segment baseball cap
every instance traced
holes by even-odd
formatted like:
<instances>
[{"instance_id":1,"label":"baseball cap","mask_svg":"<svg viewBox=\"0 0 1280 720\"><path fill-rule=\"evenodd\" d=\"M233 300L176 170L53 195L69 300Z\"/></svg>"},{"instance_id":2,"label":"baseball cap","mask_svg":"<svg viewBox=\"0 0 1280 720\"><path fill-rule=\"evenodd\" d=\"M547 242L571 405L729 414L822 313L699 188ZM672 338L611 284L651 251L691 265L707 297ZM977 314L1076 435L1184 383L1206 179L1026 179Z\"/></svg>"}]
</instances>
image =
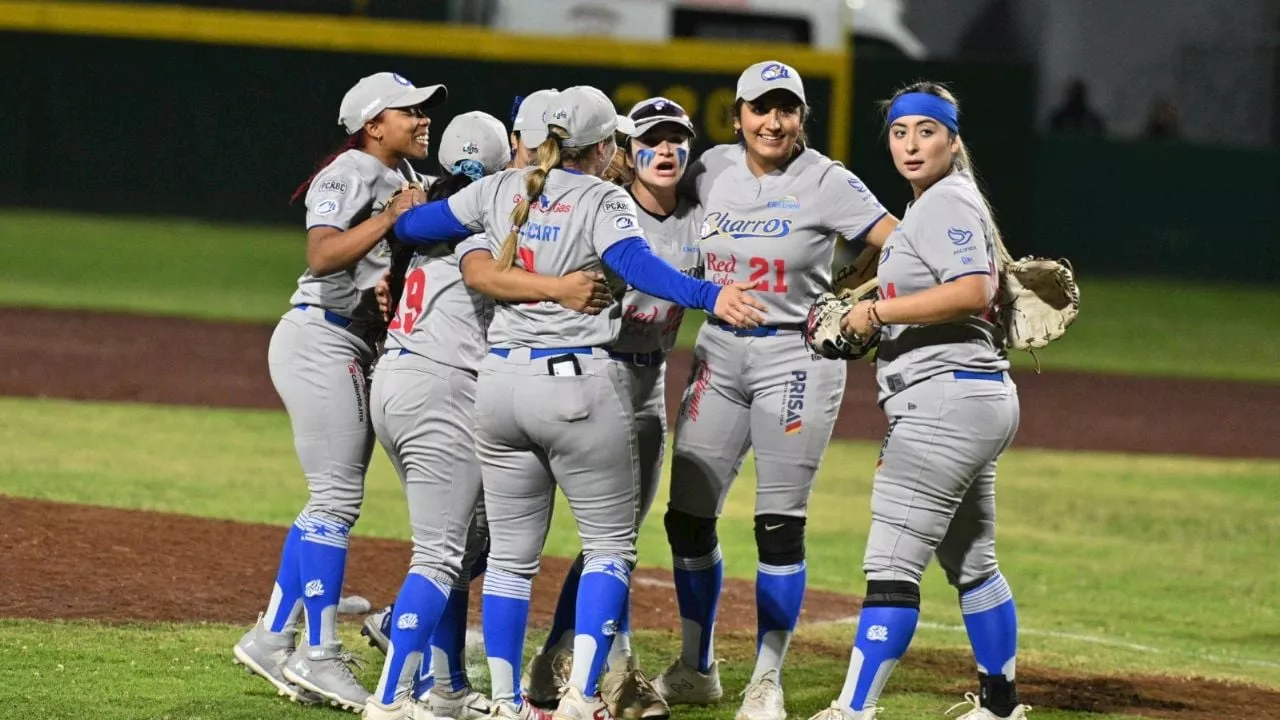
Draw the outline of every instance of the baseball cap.
<instances>
[{"instance_id":1,"label":"baseball cap","mask_svg":"<svg viewBox=\"0 0 1280 720\"><path fill-rule=\"evenodd\" d=\"M552 88L538 90L523 99L518 109L512 126L512 130L520 133L525 146L531 148L536 147L546 140L547 134L547 127L542 117L559 90Z\"/></svg>"},{"instance_id":2,"label":"baseball cap","mask_svg":"<svg viewBox=\"0 0 1280 720\"><path fill-rule=\"evenodd\" d=\"M574 86L559 93L545 115L545 124L563 127L568 133L569 137L561 141L564 147L585 147L611 138L615 131L630 135L635 132L635 126L630 118L618 115L611 100L599 89L589 86Z\"/></svg>"},{"instance_id":3,"label":"baseball cap","mask_svg":"<svg viewBox=\"0 0 1280 720\"><path fill-rule=\"evenodd\" d=\"M643 135L651 129L665 123L675 124L687 130L692 137L696 135L692 122L683 107L671 100L664 97L655 97L641 101L631 108L627 116L634 122L635 128L631 136L636 137Z\"/></svg>"},{"instance_id":4,"label":"baseball cap","mask_svg":"<svg viewBox=\"0 0 1280 720\"><path fill-rule=\"evenodd\" d=\"M472 111L455 117L444 130L438 154L440 162L445 168L452 168L461 161L478 161L483 167L485 175L502 169L510 159L510 150L505 126L493 116L481 111Z\"/></svg>"},{"instance_id":5,"label":"baseball cap","mask_svg":"<svg viewBox=\"0 0 1280 720\"><path fill-rule=\"evenodd\" d=\"M435 105L447 99L447 88L440 84L418 88L401 75L389 72L380 72L363 78L347 91L341 103L338 122L344 127L349 135L358 132L364 124L384 110L390 108L406 108L421 105Z\"/></svg>"},{"instance_id":6,"label":"baseball cap","mask_svg":"<svg viewBox=\"0 0 1280 720\"><path fill-rule=\"evenodd\" d=\"M802 103L806 102L803 84L799 74L795 69L784 63L770 60L751 65L740 75L737 85L737 99L754 101L766 93L778 89L788 90L798 97Z\"/></svg>"}]
</instances>

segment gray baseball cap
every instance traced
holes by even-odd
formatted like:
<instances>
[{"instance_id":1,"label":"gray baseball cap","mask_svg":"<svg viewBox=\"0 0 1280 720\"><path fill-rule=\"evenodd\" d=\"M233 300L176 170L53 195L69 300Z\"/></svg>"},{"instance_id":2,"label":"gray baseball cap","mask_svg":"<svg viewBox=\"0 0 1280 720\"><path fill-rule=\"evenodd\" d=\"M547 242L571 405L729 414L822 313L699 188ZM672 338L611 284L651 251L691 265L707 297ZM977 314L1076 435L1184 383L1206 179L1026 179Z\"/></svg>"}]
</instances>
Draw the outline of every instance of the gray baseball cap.
<instances>
[{"instance_id":1,"label":"gray baseball cap","mask_svg":"<svg viewBox=\"0 0 1280 720\"><path fill-rule=\"evenodd\" d=\"M390 108L407 108L421 105L432 106L444 101L447 97L447 88L440 84L418 88L401 75L389 72L380 72L361 79L345 94L341 103L338 122L344 127L349 135L358 132L364 124L384 110Z\"/></svg>"},{"instance_id":2,"label":"gray baseball cap","mask_svg":"<svg viewBox=\"0 0 1280 720\"><path fill-rule=\"evenodd\" d=\"M502 122L491 115L480 111L472 111L455 117L444 130L438 154L441 165L448 169L462 161L471 160L479 162L483 167L484 174L488 175L503 169L510 159L510 150L506 129Z\"/></svg>"},{"instance_id":3,"label":"gray baseball cap","mask_svg":"<svg viewBox=\"0 0 1280 720\"><path fill-rule=\"evenodd\" d=\"M691 120L683 107L671 100L664 97L654 97L641 101L633 106L627 116L633 121L635 128L632 137L639 137L655 127L667 123L676 125L688 131L691 137L697 135Z\"/></svg>"},{"instance_id":4,"label":"gray baseball cap","mask_svg":"<svg viewBox=\"0 0 1280 720\"><path fill-rule=\"evenodd\" d=\"M543 119L544 114L551 102L559 92L556 88L538 90L525 97L518 108L516 116L511 130L519 132L526 147L535 148L547 139L547 126Z\"/></svg>"},{"instance_id":5,"label":"gray baseball cap","mask_svg":"<svg viewBox=\"0 0 1280 720\"><path fill-rule=\"evenodd\" d=\"M615 131L630 135L635 132L635 126L630 118L618 115L612 101L599 89L589 86L574 86L559 93L545 115L545 124L563 127L568 133L569 137L561 141L564 147L585 147L612 138Z\"/></svg>"},{"instance_id":6,"label":"gray baseball cap","mask_svg":"<svg viewBox=\"0 0 1280 720\"><path fill-rule=\"evenodd\" d=\"M772 90L783 89L791 92L799 98L802 103L807 102L801 77L794 68L782 62L769 60L751 65L739 76L736 98L752 102Z\"/></svg>"}]
</instances>

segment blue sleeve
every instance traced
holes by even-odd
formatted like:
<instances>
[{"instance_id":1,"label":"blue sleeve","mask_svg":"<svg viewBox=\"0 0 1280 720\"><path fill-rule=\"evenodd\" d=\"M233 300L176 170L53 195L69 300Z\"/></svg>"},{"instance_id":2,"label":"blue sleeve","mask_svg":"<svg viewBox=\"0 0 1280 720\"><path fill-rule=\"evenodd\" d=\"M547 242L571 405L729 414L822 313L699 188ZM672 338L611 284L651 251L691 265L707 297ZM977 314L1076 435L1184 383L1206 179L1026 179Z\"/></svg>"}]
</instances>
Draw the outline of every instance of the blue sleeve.
<instances>
[{"instance_id":1,"label":"blue sleeve","mask_svg":"<svg viewBox=\"0 0 1280 720\"><path fill-rule=\"evenodd\" d=\"M449 206L447 198L417 206L405 212L397 219L394 229L396 237L407 244L427 244L439 242L463 240L475 233L459 221Z\"/></svg>"},{"instance_id":2,"label":"blue sleeve","mask_svg":"<svg viewBox=\"0 0 1280 720\"><path fill-rule=\"evenodd\" d=\"M714 283L695 279L680 272L668 263L655 255L646 241L640 237L630 237L611 245L605 252L602 258L605 264L633 287L647 294L673 302L688 308L700 308L713 314L721 287Z\"/></svg>"}]
</instances>

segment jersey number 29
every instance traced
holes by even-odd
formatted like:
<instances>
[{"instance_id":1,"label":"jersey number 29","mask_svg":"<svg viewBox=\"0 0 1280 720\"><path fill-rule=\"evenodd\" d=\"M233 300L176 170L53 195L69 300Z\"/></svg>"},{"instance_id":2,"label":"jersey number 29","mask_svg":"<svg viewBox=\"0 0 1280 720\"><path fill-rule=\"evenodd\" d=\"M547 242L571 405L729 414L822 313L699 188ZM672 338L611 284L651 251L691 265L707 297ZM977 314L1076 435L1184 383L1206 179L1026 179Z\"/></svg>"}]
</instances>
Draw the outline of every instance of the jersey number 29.
<instances>
[{"instance_id":1,"label":"jersey number 29","mask_svg":"<svg viewBox=\"0 0 1280 720\"><path fill-rule=\"evenodd\" d=\"M414 268L406 276L400 304L394 317L388 327L389 330L398 330L407 335L412 333L417 320L422 314L426 285L426 271L422 268Z\"/></svg>"}]
</instances>

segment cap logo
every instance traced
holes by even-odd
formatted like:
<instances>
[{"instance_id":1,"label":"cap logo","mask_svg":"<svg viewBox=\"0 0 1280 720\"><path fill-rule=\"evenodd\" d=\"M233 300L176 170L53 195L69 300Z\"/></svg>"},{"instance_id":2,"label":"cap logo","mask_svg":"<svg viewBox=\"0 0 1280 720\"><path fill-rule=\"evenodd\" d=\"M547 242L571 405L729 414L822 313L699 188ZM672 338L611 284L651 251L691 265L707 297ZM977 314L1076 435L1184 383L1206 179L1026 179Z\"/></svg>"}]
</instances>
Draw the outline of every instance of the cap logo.
<instances>
[{"instance_id":1,"label":"cap logo","mask_svg":"<svg viewBox=\"0 0 1280 720\"><path fill-rule=\"evenodd\" d=\"M789 79L791 75L788 67L780 63L772 63L761 69L761 78L765 81L770 82L783 79Z\"/></svg>"},{"instance_id":2,"label":"cap logo","mask_svg":"<svg viewBox=\"0 0 1280 720\"><path fill-rule=\"evenodd\" d=\"M392 72L392 76L395 81L403 86L412 87L412 83L402 76Z\"/></svg>"},{"instance_id":3,"label":"cap logo","mask_svg":"<svg viewBox=\"0 0 1280 720\"><path fill-rule=\"evenodd\" d=\"M569 112L563 108L556 111L551 117L555 120L566 120L569 116Z\"/></svg>"},{"instance_id":4,"label":"cap logo","mask_svg":"<svg viewBox=\"0 0 1280 720\"><path fill-rule=\"evenodd\" d=\"M462 146L461 151L466 154L473 155L479 153L479 149L477 145L473 142L468 142Z\"/></svg>"}]
</instances>

